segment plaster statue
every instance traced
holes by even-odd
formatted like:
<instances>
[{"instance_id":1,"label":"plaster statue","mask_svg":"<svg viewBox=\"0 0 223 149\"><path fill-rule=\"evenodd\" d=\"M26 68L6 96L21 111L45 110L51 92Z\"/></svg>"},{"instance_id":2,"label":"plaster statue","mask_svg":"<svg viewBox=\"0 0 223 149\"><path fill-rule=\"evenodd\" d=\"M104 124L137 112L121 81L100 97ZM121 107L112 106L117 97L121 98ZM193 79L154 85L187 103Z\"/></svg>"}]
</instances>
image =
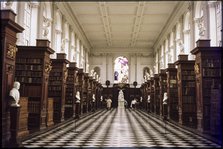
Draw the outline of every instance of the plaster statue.
<instances>
[{"instance_id":1,"label":"plaster statue","mask_svg":"<svg viewBox=\"0 0 223 149\"><path fill-rule=\"evenodd\" d=\"M94 70L92 68L90 75L91 76L93 77L94 73Z\"/></svg>"},{"instance_id":2,"label":"plaster statue","mask_svg":"<svg viewBox=\"0 0 223 149\"><path fill-rule=\"evenodd\" d=\"M122 90L119 91L118 100L124 101L124 95Z\"/></svg>"},{"instance_id":3,"label":"plaster statue","mask_svg":"<svg viewBox=\"0 0 223 149\"><path fill-rule=\"evenodd\" d=\"M77 101L76 99L76 103L80 103L80 93L81 92L77 91L76 95Z\"/></svg>"},{"instance_id":4,"label":"plaster statue","mask_svg":"<svg viewBox=\"0 0 223 149\"><path fill-rule=\"evenodd\" d=\"M95 94L92 95L93 102L95 102Z\"/></svg>"},{"instance_id":5,"label":"plaster statue","mask_svg":"<svg viewBox=\"0 0 223 149\"><path fill-rule=\"evenodd\" d=\"M163 104L167 104L167 98L168 100L167 92L164 92L163 103Z\"/></svg>"},{"instance_id":6,"label":"plaster statue","mask_svg":"<svg viewBox=\"0 0 223 149\"><path fill-rule=\"evenodd\" d=\"M94 72L93 75L93 79L96 79L96 72Z\"/></svg>"},{"instance_id":7,"label":"plaster statue","mask_svg":"<svg viewBox=\"0 0 223 149\"><path fill-rule=\"evenodd\" d=\"M144 101L143 100L142 96L141 98L140 96L140 102Z\"/></svg>"},{"instance_id":8,"label":"plaster statue","mask_svg":"<svg viewBox=\"0 0 223 149\"><path fill-rule=\"evenodd\" d=\"M102 95L100 99L101 99L102 102L103 100L103 96Z\"/></svg>"},{"instance_id":9,"label":"plaster statue","mask_svg":"<svg viewBox=\"0 0 223 149\"><path fill-rule=\"evenodd\" d=\"M20 83L16 81L15 81L13 85L13 87L10 91L9 97L10 96L14 99L11 103L11 106L19 107L21 105L18 104L20 99L20 92L19 94Z\"/></svg>"},{"instance_id":10,"label":"plaster statue","mask_svg":"<svg viewBox=\"0 0 223 149\"><path fill-rule=\"evenodd\" d=\"M146 80L150 80L150 73L149 75L148 71L145 72Z\"/></svg>"},{"instance_id":11,"label":"plaster statue","mask_svg":"<svg viewBox=\"0 0 223 149\"><path fill-rule=\"evenodd\" d=\"M150 95L148 95L147 102L150 103Z\"/></svg>"}]
</instances>

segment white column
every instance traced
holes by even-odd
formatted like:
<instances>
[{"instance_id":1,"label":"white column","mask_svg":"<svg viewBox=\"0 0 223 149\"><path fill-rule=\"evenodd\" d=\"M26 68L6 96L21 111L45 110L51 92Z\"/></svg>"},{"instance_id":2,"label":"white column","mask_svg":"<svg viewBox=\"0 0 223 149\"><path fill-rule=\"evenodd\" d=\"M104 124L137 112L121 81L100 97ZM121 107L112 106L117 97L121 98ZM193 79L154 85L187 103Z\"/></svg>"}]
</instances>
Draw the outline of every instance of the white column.
<instances>
[{"instance_id":1,"label":"white column","mask_svg":"<svg viewBox=\"0 0 223 149\"><path fill-rule=\"evenodd\" d=\"M209 26L209 28L210 32L209 30L210 35L209 36L211 40L210 42L211 46L215 46L219 45L217 43L217 24L216 24L217 22L216 17L215 6L216 2L210 1L208 2L209 10L209 24L208 22Z\"/></svg>"},{"instance_id":2,"label":"white column","mask_svg":"<svg viewBox=\"0 0 223 149\"><path fill-rule=\"evenodd\" d=\"M37 27L38 23L38 18L37 20L38 16L38 13L39 3L35 2L31 2L31 24L30 28L31 30L30 34L31 32L30 40L30 44L31 46L35 46L36 45L37 33L38 25Z\"/></svg>"},{"instance_id":3,"label":"white column","mask_svg":"<svg viewBox=\"0 0 223 149\"><path fill-rule=\"evenodd\" d=\"M17 16L18 19L18 24L23 27L24 27L24 15L25 3L24 2L20 2L19 4L18 2L18 15L17 13L18 17ZM18 33L17 36L17 40L16 45L24 45L24 35L23 37L24 32L22 33Z\"/></svg>"}]
</instances>

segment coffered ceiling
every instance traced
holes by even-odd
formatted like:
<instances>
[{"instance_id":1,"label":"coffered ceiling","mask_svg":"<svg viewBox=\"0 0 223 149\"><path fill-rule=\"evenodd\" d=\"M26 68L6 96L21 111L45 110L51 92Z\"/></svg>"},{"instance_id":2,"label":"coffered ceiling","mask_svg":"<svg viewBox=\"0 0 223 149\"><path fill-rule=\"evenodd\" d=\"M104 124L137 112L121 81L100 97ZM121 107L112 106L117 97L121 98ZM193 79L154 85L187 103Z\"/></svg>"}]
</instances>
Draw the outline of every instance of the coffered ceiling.
<instances>
[{"instance_id":1,"label":"coffered ceiling","mask_svg":"<svg viewBox=\"0 0 223 149\"><path fill-rule=\"evenodd\" d=\"M80 25L85 35L89 41L92 48L143 48L152 48L159 35L170 17L172 13L178 2L174 1L142 1L134 2L132 1L128 2L71 2L67 3L69 7L72 11Z\"/></svg>"}]
</instances>

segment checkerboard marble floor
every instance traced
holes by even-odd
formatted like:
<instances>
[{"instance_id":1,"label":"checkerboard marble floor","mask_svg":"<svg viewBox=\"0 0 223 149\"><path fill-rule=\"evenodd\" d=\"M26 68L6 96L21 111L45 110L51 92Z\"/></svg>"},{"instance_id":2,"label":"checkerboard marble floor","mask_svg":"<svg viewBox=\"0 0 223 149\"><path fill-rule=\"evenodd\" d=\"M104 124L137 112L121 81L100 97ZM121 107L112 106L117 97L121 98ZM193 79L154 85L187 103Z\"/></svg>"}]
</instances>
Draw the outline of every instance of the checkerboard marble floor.
<instances>
[{"instance_id":1,"label":"checkerboard marble floor","mask_svg":"<svg viewBox=\"0 0 223 149\"><path fill-rule=\"evenodd\" d=\"M28 148L35 147L79 147L85 148L93 147L97 148L112 147L130 147L134 148L139 147L150 147L154 148L159 147L165 147L202 148L221 148L223 147L215 143L200 136L178 127L176 127L169 125L165 125L163 121L155 118L142 111L132 110L126 109L117 108L119 109L113 109L108 111L104 110L98 111L92 114L75 121L75 120L66 123L56 128L29 139L22 142L23 146Z\"/></svg>"}]
</instances>

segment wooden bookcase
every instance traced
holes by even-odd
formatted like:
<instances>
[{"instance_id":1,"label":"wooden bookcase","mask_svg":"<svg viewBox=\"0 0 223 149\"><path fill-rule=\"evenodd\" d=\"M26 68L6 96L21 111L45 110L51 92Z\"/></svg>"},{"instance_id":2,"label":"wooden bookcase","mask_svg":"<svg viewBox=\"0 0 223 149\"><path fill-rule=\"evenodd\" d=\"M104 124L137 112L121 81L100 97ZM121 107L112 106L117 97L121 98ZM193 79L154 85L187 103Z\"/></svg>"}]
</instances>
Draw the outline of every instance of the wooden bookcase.
<instances>
[{"instance_id":1,"label":"wooden bookcase","mask_svg":"<svg viewBox=\"0 0 223 149\"><path fill-rule=\"evenodd\" d=\"M53 125L54 125L53 118L53 112L54 114L53 105L53 100L54 102L53 98L48 98L48 102L47 109L48 107L47 112L47 120L46 124L47 122L47 127L49 127Z\"/></svg>"},{"instance_id":2,"label":"wooden bookcase","mask_svg":"<svg viewBox=\"0 0 223 149\"><path fill-rule=\"evenodd\" d=\"M1 92L1 107L2 111L1 113L2 127L1 131L2 135L2 146L3 148L7 146L7 142L9 141L10 133L10 110L8 100L9 102L9 93L13 86L15 70L15 62L17 49L16 46L16 42L17 40L16 35L17 33L21 33L24 29L19 25L15 22L15 18L16 14L11 10L1 10L1 55L1 71L2 73L1 78L2 82L1 87L2 85Z\"/></svg>"},{"instance_id":3,"label":"wooden bookcase","mask_svg":"<svg viewBox=\"0 0 223 149\"><path fill-rule=\"evenodd\" d=\"M81 100L80 98L80 105L79 103L78 107L79 105L78 110L77 112L79 112L75 114L78 115L76 114L80 115L83 114L83 90L84 76L83 68L79 68L78 71L76 80L77 84L76 88L78 89L76 90L80 92L80 96Z\"/></svg>"},{"instance_id":4,"label":"wooden bookcase","mask_svg":"<svg viewBox=\"0 0 223 149\"><path fill-rule=\"evenodd\" d=\"M159 75L158 74L154 74L154 101L155 109L154 107L155 113L156 115L160 115L160 90L159 79Z\"/></svg>"},{"instance_id":5,"label":"wooden bookcase","mask_svg":"<svg viewBox=\"0 0 223 149\"><path fill-rule=\"evenodd\" d=\"M178 57L178 61L175 62L175 65L177 65L177 70L178 96L179 102L178 100L179 106L179 123L190 127L196 128L197 123L196 104L196 95L195 80L195 76L194 67L195 61L193 60L188 60L188 55L179 55Z\"/></svg>"},{"instance_id":6,"label":"wooden bookcase","mask_svg":"<svg viewBox=\"0 0 223 149\"><path fill-rule=\"evenodd\" d=\"M82 101L83 105L83 113L85 113L91 110L91 99L93 98L91 98L89 93L88 92L89 78L88 73L84 73L83 88L82 87L83 91L82 89L83 97L82 95L83 103Z\"/></svg>"},{"instance_id":7,"label":"wooden bookcase","mask_svg":"<svg viewBox=\"0 0 223 149\"><path fill-rule=\"evenodd\" d=\"M76 96L75 98L76 94L76 79L78 68L76 66L76 62L72 62L71 64L70 62L68 69L67 67L68 71L68 75L66 85L66 91L65 108L65 114L64 118L67 119L72 117L75 116L75 106Z\"/></svg>"},{"instance_id":8,"label":"wooden bookcase","mask_svg":"<svg viewBox=\"0 0 223 149\"><path fill-rule=\"evenodd\" d=\"M166 69L167 75L167 90L168 102L167 106L168 104L168 119L174 120L174 121L178 122L179 118L178 113L178 94L177 77L177 69L176 69L174 64L172 63L168 63L168 68Z\"/></svg>"},{"instance_id":9,"label":"wooden bookcase","mask_svg":"<svg viewBox=\"0 0 223 149\"><path fill-rule=\"evenodd\" d=\"M50 54L53 54L54 52L49 46L50 41L46 40L37 39L37 46L16 46L18 47L18 51L16 61L16 65L15 80L20 82L21 84L20 91L20 95L24 97L28 97L28 109L29 113L28 120L28 127L31 132L37 130L42 129L46 127L46 117L47 107L48 93L47 86L48 88L49 72L51 71L51 67Z\"/></svg>"},{"instance_id":10,"label":"wooden bookcase","mask_svg":"<svg viewBox=\"0 0 223 149\"><path fill-rule=\"evenodd\" d=\"M159 80L160 92L160 96L159 94L160 98L160 116L164 116L163 109L163 100L164 92L167 92L167 79L166 70L165 69L161 69L159 75Z\"/></svg>"},{"instance_id":11,"label":"wooden bookcase","mask_svg":"<svg viewBox=\"0 0 223 149\"><path fill-rule=\"evenodd\" d=\"M154 84L155 80L154 82L154 77L151 77L150 86L150 111L153 113L155 113L155 104L154 100L155 94L154 88Z\"/></svg>"},{"instance_id":12,"label":"wooden bookcase","mask_svg":"<svg viewBox=\"0 0 223 149\"><path fill-rule=\"evenodd\" d=\"M210 47L210 40L199 40L195 43L197 43L197 47L192 50L191 53L195 55L196 55L195 63L196 83L196 89L197 115L198 122L197 125L197 129L202 132L209 133L213 135L221 135L222 121L221 108L222 104L221 91L221 75L222 67L221 69L222 61L222 47Z\"/></svg>"},{"instance_id":13,"label":"wooden bookcase","mask_svg":"<svg viewBox=\"0 0 223 149\"><path fill-rule=\"evenodd\" d=\"M19 103L21 108L20 107L19 119L18 132L17 136L20 140L21 139L25 137L29 134L28 127L28 97L20 97L20 99Z\"/></svg>"},{"instance_id":14,"label":"wooden bookcase","mask_svg":"<svg viewBox=\"0 0 223 149\"><path fill-rule=\"evenodd\" d=\"M59 123L63 121L64 121L64 109L65 101L66 85L66 81L68 74L67 67L66 67L69 62L70 61L66 60L66 54L64 53L57 53L57 59L51 59L52 63L52 69L50 73L49 83L48 92L49 92L48 97L50 97L54 99L54 104L53 102L54 108L53 106L54 112L53 118L54 122L55 123Z\"/></svg>"},{"instance_id":15,"label":"wooden bookcase","mask_svg":"<svg viewBox=\"0 0 223 149\"><path fill-rule=\"evenodd\" d=\"M151 82L150 84L151 80L147 80L147 92L146 103L147 107L146 110L147 112L151 112L150 108L151 100L151 86L150 88ZM148 103L148 96L150 96L150 103Z\"/></svg>"}]
</instances>

